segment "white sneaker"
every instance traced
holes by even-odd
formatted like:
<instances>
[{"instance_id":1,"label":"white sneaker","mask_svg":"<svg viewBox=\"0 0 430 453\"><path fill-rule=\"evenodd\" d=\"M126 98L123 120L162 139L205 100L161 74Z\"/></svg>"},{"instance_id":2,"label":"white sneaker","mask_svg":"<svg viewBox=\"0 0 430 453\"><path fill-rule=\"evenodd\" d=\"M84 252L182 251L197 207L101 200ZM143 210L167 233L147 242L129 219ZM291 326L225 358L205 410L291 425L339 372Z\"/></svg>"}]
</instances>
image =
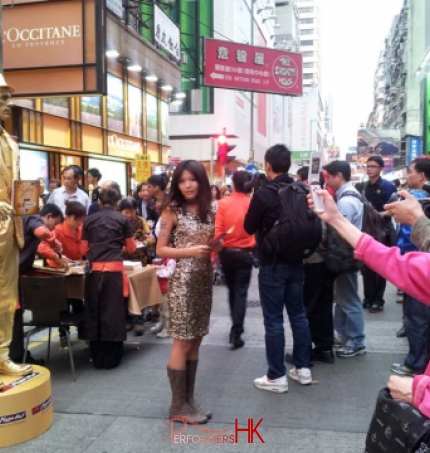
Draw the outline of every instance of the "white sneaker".
<instances>
[{"instance_id":1,"label":"white sneaker","mask_svg":"<svg viewBox=\"0 0 430 453\"><path fill-rule=\"evenodd\" d=\"M280 378L272 380L268 379L266 374L262 377L254 380L254 385L258 388L264 390L280 393L286 393L288 390L288 383L287 378L285 375Z\"/></svg>"},{"instance_id":2,"label":"white sneaker","mask_svg":"<svg viewBox=\"0 0 430 453\"><path fill-rule=\"evenodd\" d=\"M150 332L155 334L160 332L162 331L164 326L164 322L162 321L160 321L156 323L156 325L151 328L150 327Z\"/></svg>"},{"instance_id":3,"label":"white sneaker","mask_svg":"<svg viewBox=\"0 0 430 453\"><path fill-rule=\"evenodd\" d=\"M294 368L291 368L288 374L291 378L297 381L301 384L304 385L308 385L312 383L312 377L310 369L305 367L298 369L296 367L292 367Z\"/></svg>"},{"instance_id":4,"label":"white sneaker","mask_svg":"<svg viewBox=\"0 0 430 453\"><path fill-rule=\"evenodd\" d=\"M160 332L156 334L157 338L165 338L169 337L169 335L167 331L167 328L162 328L164 329Z\"/></svg>"}]
</instances>

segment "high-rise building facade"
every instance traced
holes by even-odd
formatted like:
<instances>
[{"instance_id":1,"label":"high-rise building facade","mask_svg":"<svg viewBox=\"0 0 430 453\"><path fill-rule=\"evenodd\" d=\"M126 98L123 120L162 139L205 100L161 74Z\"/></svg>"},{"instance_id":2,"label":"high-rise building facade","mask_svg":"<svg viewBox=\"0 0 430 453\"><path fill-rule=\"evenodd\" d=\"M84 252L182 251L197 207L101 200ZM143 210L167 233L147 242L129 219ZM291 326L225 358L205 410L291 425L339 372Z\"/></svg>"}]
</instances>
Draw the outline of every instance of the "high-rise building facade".
<instances>
[{"instance_id":1,"label":"high-rise building facade","mask_svg":"<svg viewBox=\"0 0 430 453\"><path fill-rule=\"evenodd\" d=\"M317 0L296 0L295 4L297 8L299 21L298 25L299 37L299 48L303 55L303 82L304 86L321 85L320 49L320 26L318 6Z\"/></svg>"}]
</instances>

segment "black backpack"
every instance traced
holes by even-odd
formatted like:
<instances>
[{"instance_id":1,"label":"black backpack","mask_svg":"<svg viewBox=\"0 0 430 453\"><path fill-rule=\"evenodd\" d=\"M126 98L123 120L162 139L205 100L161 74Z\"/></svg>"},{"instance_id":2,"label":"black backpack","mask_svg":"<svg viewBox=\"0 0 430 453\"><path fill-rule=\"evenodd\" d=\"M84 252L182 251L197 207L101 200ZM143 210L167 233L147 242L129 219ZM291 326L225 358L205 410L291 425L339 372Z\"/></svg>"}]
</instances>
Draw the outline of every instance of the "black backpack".
<instances>
[{"instance_id":1,"label":"black backpack","mask_svg":"<svg viewBox=\"0 0 430 453\"><path fill-rule=\"evenodd\" d=\"M277 191L279 200L278 215L277 219L270 229L263 234L260 249L265 255L273 257L275 262L279 260L286 261L299 261L310 256L316 250L322 239L322 226L320 220L313 211L309 209L307 198L309 191L306 185L301 182L295 182L287 184L267 185L266 188L272 190Z\"/></svg>"},{"instance_id":2,"label":"black backpack","mask_svg":"<svg viewBox=\"0 0 430 453\"><path fill-rule=\"evenodd\" d=\"M348 242L344 240L334 228L329 225L327 227L327 249L325 259L327 268L334 273L338 274L356 272L362 268L362 263L354 258L354 249ZM383 221L380 214L365 197L354 191L345 191L338 201L345 196L352 196L359 199L363 205L363 216L362 231L380 242L384 241L386 237L386 233L383 225Z\"/></svg>"}]
</instances>

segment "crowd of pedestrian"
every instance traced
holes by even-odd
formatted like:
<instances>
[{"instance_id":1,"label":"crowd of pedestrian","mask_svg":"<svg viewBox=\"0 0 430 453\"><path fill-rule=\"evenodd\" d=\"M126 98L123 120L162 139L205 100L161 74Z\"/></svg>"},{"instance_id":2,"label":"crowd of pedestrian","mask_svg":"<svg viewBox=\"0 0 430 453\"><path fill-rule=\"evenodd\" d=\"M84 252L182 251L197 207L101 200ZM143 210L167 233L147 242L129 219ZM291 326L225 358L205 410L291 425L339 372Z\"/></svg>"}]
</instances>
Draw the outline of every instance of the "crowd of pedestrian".
<instances>
[{"instance_id":1,"label":"crowd of pedestrian","mask_svg":"<svg viewBox=\"0 0 430 453\"><path fill-rule=\"evenodd\" d=\"M407 179L408 192L398 192L392 183L382 178L384 162L380 156L369 157L366 166L368 181L356 187L352 183L350 165L344 161L334 161L322 168L321 179L324 212L312 215L313 202L296 194L307 191L309 167L300 168L295 179L290 175L291 153L284 145L274 145L265 153L265 175L252 176L243 170L234 173L231 187L210 185L205 169L198 161L182 161L177 167L170 182L166 175L155 175L138 185L132 197L123 197L116 181L103 181L99 169L88 170L89 191L82 187L83 170L72 165L62 170L63 186L56 180L50 180L49 189L41 188L41 210L39 215L27 217L24 222L25 244L20 257L20 272L29 271L38 252L48 267L59 268L76 261L88 260L85 302L70 300L73 311L85 313L85 322L78 330L78 337L87 340L95 368L112 369L120 364L127 330L142 336L145 321L157 322L150 330L161 338L172 337L172 347L167 369L172 395L170 418L179 420L185 417L199 423L206 423L212 414L197 404L194 394L201 342L208 333L212 302L213 268L220 268L226 285L231 324L228 340L233 350L243 348L247 298L253 268L258 267L258 285L264 320L267 372L253 381L256 388L281 393L288 392L288 377L304 385L313 383L311 370L314 360L334 364L336 358L350 358L366 354L364 309L376 314L384 310L386 281L390 280L403 292L404 326L410 349L404 363L392 365L392 372L412 380L406 381L390 378L389 385L394 399L411 402L430 414L426 393L414 394L415 385L430 387L426 377L420 377L428 365L430 337L430 299L425 283L427 255L413 253L420 248L428 249L430 224L416 200L430 197L430 160L416 159L411 165ZM164 300L162 306L139 316L128 316L126 308L123 259L155 264ZM369 209L376 211L382 233L378 240L364 233ZM289 319L293 337L293 350L285 353L284 308ZM22 338L15 341L16 360L22 358ZM358 291L360 274L363 280L364 296L362 301ZM17 310L18 326L22 326L22 310ZM341 264L333 265L337 254L343 257ZM66 345L64 332L60 329L61 345ZM407 385L410 398L403 396ZM294 365L287 371L286 362Z\"/></svg>"}]
</instances>

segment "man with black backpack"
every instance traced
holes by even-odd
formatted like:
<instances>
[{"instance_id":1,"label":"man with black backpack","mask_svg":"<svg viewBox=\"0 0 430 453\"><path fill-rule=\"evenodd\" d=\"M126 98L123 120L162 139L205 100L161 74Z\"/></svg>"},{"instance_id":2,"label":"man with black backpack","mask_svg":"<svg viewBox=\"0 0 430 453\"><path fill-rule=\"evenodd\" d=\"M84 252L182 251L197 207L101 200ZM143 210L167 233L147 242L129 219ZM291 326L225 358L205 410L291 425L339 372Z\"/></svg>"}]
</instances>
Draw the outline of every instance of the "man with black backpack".
<instances>
[{"instance_id":1,"label":"man with black backpack","mask_svg":"<svg viewBox=\"0 0 430 453\"><path fill-rule=\"evenodd\" d=\"M254 385L261 389L281 393L289 391L284 360L285 343L283 311L286 308L293 334L293 358L295 366L289 372L289 376L301 384L312 384L312 376L309 368L312 345L308 322L303 303L303 283L304 279L303 262L304 253L307 248L310 254L321 241L321 224L305 204L308 191L304 184L295 182L288 175L291 162L291 154L286 146L278 144L268 149L265 155L265 169L269 182L254 194L243 226L249 235L256 233L260 263L259 278L259 290L265 325L265 339L268 374L254 380Z\"/></svg>"},{"instance_id":2,"label":"man with black backpack","mask_svg":"<svg viewBox=\"0 0 430 453\"><path fill-rule=\"evenodd\" d=\"M337 276L335 281L337 297L335 311L334 325L337 337L336 341L340 347L336 351L337 357L348 358L365 354L366 350L364 343L365 335L365 326L363 309L358 290L358 268L351 253L351 260L345 259L341 261L342 266L337 269ZM360 195L351 182L351 167L346 161L334 161L324 167L327 173L327 184L334 192L339 211L354 225L361 230L362 229L364 208ZM332 231L328 228L328 246L326 262L329 267L331 253L339 255L344 251L338 244L333 251L330 240Z\"/></svg>"}]
</instances>

